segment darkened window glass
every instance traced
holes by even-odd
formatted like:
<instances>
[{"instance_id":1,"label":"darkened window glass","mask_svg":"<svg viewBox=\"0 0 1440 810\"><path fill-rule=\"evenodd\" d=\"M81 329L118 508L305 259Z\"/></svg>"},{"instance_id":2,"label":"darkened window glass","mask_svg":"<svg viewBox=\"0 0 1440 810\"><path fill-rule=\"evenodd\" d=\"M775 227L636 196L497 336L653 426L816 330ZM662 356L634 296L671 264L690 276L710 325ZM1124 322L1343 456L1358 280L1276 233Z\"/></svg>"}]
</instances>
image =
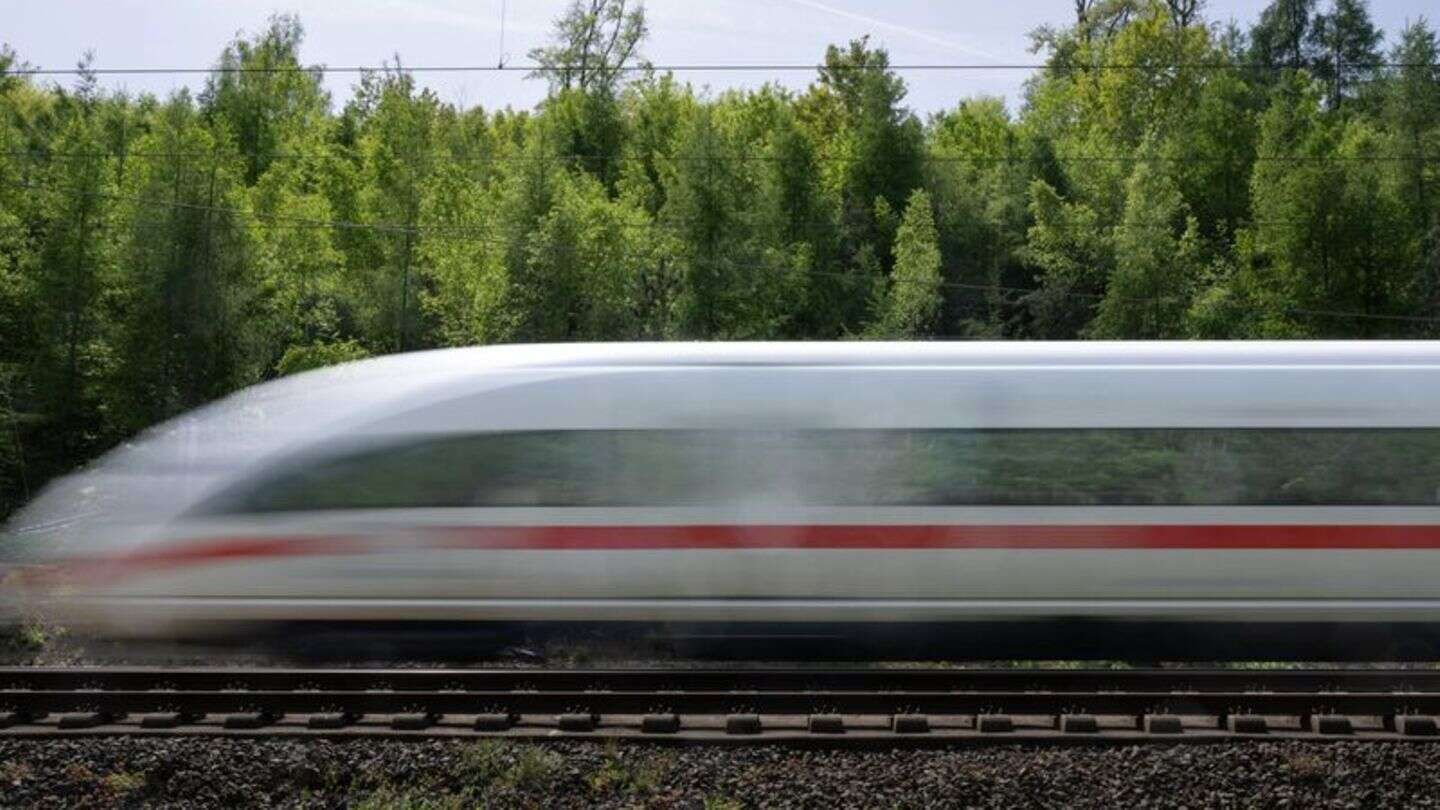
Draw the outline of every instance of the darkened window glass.
<instances>
[{"instance_id":1,"label":"darkened window glass","mask_svg":"<svg viewBox=\"0 0 1440 810\"><path fill-rule=\"evenodd\" d=\"M257 512L332 509L477 506L776 505L1211 505L1434 504L1440 501L1440 429L1031 429L1023 430L595 431L512 432L440 437L301 460L228 492L208 504L208 512Z\"/></svg>"}]
</instances>

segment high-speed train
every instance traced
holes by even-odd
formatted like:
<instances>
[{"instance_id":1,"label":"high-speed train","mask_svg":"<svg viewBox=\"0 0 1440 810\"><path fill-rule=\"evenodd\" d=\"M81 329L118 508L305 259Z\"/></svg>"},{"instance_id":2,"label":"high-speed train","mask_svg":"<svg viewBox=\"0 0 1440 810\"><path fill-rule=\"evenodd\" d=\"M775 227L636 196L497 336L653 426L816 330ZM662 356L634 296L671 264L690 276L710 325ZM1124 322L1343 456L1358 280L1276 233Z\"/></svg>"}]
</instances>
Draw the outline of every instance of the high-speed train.
<instances>
[{"instance_id":1,"label":"high-speed train","mask_svg":"<svg viewBox=\"0 0 1440 810\"><path fill-rule=\"evenodd\" d=\"M795 640L848 656L901 643L943 657L1307 658L1440 658L1440 344L1419 342L878 343L874 342L532 345L430 351L361 361L260 385L155 428L82 472L54 484L9 525L7 545L57 572L49 595L69 619L121 636L190 636L341 627L635 627L693 637Z\"/></svg>"}]
</instances>

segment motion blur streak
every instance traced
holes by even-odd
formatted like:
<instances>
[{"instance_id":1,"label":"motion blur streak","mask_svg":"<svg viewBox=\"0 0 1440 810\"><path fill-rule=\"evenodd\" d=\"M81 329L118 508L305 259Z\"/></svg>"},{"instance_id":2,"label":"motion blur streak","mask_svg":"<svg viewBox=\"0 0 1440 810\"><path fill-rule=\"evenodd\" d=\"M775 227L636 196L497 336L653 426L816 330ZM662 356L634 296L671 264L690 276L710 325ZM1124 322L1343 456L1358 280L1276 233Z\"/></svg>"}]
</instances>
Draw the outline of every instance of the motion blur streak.
<instances>
[{"instance_id":1,"label":"motion blur streak","mask_svg":"<svg viewBox=\"0 0 1440 810\"><path fill-rule=\"evenodd\" d=\"M883 550L926 549L1130 549L1440 549L1440 527L1393 525L1096 525L1077 526L1037 525L964 526L910 525L817 526L747 525L739 526L543 526L423 529L424 542L379 544L360 538L303 536L211 538L177 542L106 558L76 559L66 567L83 577L134 575L187 566L246 562L262 558L412 552L426 549L623 551L628 550L840 549Z\"/></svg>"},{"instance_id":2,"label":"motion blur streak","mask_svg":"<svg viewBox=\"0 0 1440 810\"><path fill-rule=\"evenodd\" d=\"M1021 658L1092 651L1148 656L1160 627L1183 647L1204 632L1262 657L1253 630L1262 626L1312 660L1361 654L1350 638L1440 640L1440 576L1440 345L1425 342L856 344L603 344L495 347L399 355L337 366L256 387L153 430L88 470L52 485L11 524L23 561L58 573L41 592L71 621L119 635L222 635L291 625L401 625L401 634L436 621L476 626L700 623L706 637L753 634L756 622L813 635L811 624L856 623L872 638L930 626L923 643L960 638L973 656L984 628L1049 643L1010 650Z\"/></svg>"}]
</instances>

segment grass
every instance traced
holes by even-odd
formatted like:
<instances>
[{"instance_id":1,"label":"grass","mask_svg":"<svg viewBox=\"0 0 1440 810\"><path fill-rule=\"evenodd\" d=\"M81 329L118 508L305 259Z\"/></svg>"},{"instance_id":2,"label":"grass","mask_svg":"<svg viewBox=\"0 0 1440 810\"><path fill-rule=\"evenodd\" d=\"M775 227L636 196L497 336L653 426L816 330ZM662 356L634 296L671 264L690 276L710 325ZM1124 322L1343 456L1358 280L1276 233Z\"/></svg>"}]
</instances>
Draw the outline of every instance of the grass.
<instances>
[{"instance_id":1,"label":"grass","mask_svg":"<svg viewBox=\"0 0 1440 810\"><path fill-rule=\"evenodd\" d=\"M382 781L369 783L367 792L362 791L352 806L366 810L449 810L494 804L497 795L514 800L516 794L545 795L552 791L564 765L563 756L540 746L495 740L485 740L463 745L450 767L444 772L425 775L416 784L396 785Z\"/></svg>"},{"instance_id":2,"label":"grass","mask_svg":"<svg viewBox=\"0 0 1440 810\"><path fill-rule=\"evenodd\" d=\"M384 781L370 782L356 791L353 807L368 810L449 810L460 807L525 805L537 797L549 796L565 781L564 756L541 745L500 740L484 740L462 745L446 771L423 776L417 783L398 785ZM619 798L627 806L645 804L664 784L674 766L674 754L622 746L611 740L604 748L598 765L580 777L594 800ZM740 806L717 799L713 807L726 810Z\"/></svg>"},{"instance_id":3,"label":"grass","mask_svg":"<svg viewBox=\"0 0 1440 810\"><path fill-rule=\"evenodd\" d=\"M486 740L465 745L460 752L452 781L456 784L469 788L481 788L486 787L500 779L505 773L508 767L506 759L512 746L497 740Z\"/></svg>"},{"instance_id":4,"label":"grass","mask_svg":"<svg viewBox=\"0 0 1440 810\"><path fill-rule=\"evenodd\" d=\"M514 762L500 778L501 783L521 791L533 791L545 787L560 771L565 760L559 754L537 746L527 746L521 749Z\"/></svg>"},{"instance_id":5,"label":"grass","mask_svg":"<svg viewBox=\"0 0 1440 810\"><path fill-rule=\"evenodd\" d=\"M14 611L11 606L0 605L5 610L0 610L0 651L23 654L29 656L43 652L66 635L65 628L47 619L43 614L23 606ZM0 584L0 592L3 592L3 584Z\"/></svg>"},{"instance_id":6,"label":"grass","mask_svg":"<svg viewBox=\"0 0 1440 810\"><path fill-rule=\"evenodd\" d=\"M1286 759L1286 767L1292 779L1298 782L1316 783L1324 780L1329 770L1323 759L1312 753L1302 752L1289 755Z\"/></svg>"},{"instance_id":7,"label":"grass","mask_svg":"<svg viewBox=\"0 0 1440 810\"><path fill-rule=\"evenodd\" d=\"M64 633L56 629L51 628L45 623L35 618L26 618L8 631L8 646L24 652L38 652L42 650L55 638Z\"/></svg>"},{"instance_id":8,"label":"grass","mask_svg":"<svg viewBox=\"0 0 1440 810\"><path fill-rule=\"evenodd\" d=\"M113 794L122 797L141 790L146 786L146 778L143 773L131 772L117 772L108 775L102 780L107 790Z\"/></svg>"},{"instance_id":9,"label":"grass","mask_svg":"<svg viewBox=\"0 0 1440 810\"><path fill-rule=\"evenodd\" d=\"M647 794L657 789L668 775L672 765L671 756L668 752L657 752L652 756L641 757L639 762L627 760L621 747L612 739L606 744L601 766L585 777L590 790L597 795L620 794L624 795Z\"/></svg>"},{"instance_id":10,"label":"grass","mask_svg":"<svg viewBox=\"0 0 1440 810\"><path fill-rule=\"evenodd\" d=\"M83 764L78 762L71 762L64 767L62 772L67 782L74 783L92 783L97 780L97 776L90 768Z\"/></svg>"},{"instance_id":11,"label":"grass","mask_svg":"<svg viewBox=\"0 0 1440 810\"><path fill-rule=\"evenodd\" d=\"M473 805L464 797L459 795L445 794L435 795L427 789L412 788L404 790L388 787L383 787L360 800L353 805L356 810L461 810Z\"/></svg>"}]
</instances>

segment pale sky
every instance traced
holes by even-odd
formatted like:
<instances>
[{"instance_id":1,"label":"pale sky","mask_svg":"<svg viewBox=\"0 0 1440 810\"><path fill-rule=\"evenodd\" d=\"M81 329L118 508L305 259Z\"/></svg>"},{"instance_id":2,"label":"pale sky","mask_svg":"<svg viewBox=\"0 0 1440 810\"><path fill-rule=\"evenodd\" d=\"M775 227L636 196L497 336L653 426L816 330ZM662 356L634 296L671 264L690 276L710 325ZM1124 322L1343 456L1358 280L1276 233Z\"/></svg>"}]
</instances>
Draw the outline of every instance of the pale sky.
<instances>
[{"instance_id":1,"label":"pale sky","mask_svg":"<svg viewBox=\"0 0 1440 810\"><path fill-rule=\"evenodd\" d=\"M505 9L504 55L509 64L526 64L529 49L543 43L565 0L0 0L5 23L0 36L34 67L70 68L87 48L95 52L95 67L209 67L235 33L260 30L271 11L298 12L306 28L305 62L332 66L374 66L397 53L406 65L495 65L501 57L500 28L502 1ZM1034 63L1025 33L1041 23L1066 23L1073 12L1071 0L932 0L688 0L647 0L651 34L643 53L656 64L816 63L828 43L841 43L866 33L889 50L892 63ZM910 107L926 114L978 94L1003 95L1016 107L1025 71L907 72ZM530 107L544 95L544 84L515 73L421 74L418 81L435 89L444 100L470 107ZM1391 37L1408 21L1429 11L1432 23L1440 16L1426 0L1371 0L1375 22ZM681 74L698 87L754 86L771 79L802 89L814 74L793 72L772 76L750 73ZM198 89L203 76L108 76L107 85L162 94L184 84ZM1208 0L1208 19L1237 19L1249 26L1266 0ZM337 106L348 96L356 76L336 73L327 79Z\"/></svg>"}]
</instances>

